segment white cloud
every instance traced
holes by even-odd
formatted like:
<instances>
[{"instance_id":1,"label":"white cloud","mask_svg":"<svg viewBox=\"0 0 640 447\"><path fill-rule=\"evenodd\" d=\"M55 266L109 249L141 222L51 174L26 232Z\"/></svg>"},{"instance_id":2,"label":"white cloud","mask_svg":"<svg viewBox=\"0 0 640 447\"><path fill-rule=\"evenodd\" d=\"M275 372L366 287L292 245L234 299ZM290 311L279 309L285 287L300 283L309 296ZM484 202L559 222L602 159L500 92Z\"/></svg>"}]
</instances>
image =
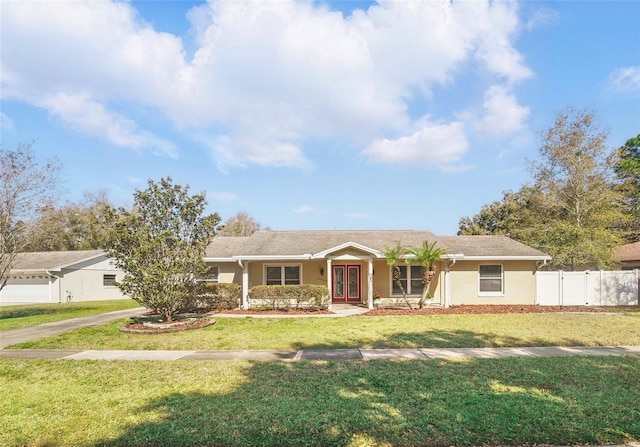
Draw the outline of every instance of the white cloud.
<instances>
[{"instance_id":1,"label":"white cloud","mask_svg":"<svg viewBox=\"0 0 640 447\"><path fill-rule=\"evenodd\" d=\"M614 71L609 77L609 87L615 91L626 93L636 93L640 92L640 66L630 66L632 67L621 68Z\"/></svg>"},{"instance_id":2,"label":"white cloud","mask_svg":"<svg viewBox=\"0 0 640 447\"><path fill-rule=\"evenodd\" d=\"M380 139L373 141L362 153L372 161L386 163L404 165L421 165L431 167L451 168L457 165L461 157L468 148L469 144L465 135L465 130L463 122L455 122L448 124L433 124L426 122L421 129L410 135L401 137L394 140L386 139Z\"/></svg>"},{"instance_id":3,"label":"white cloud","mask_svg":"<svg viewBox=\"0 0 640 447\"><path fill-rule=\"evenodd\" d=\"M110 102L130 102L136 107L154 103L165 95L156 95L163 89L170 89L176 72L183 65L180 39L166 34L156 33L138 20L134 9L126 3L102 1L50 2L9 2L3 5L1 39L15 44L3 46L2 59L3 97L26 102L46 109L50 114L77 131L103 139L113 144L138 150L147 148L156 153L176 158L177 154L172 144L141 128L132 118L117 113L109 106Z\"/></svg>"},{"instance_id":4,"label":"white cloud","mask_svg":"<svg viewBox=\"0 0 640 447\"><path fill-rule=\"evenodd\" d=\"M513 2L494 2L489 5L483 2L464 2L464 10L466 19L465 23L472 26L472 40L477 48L475 54L486 66L491 72L507 80L510 85L523 80L532 76L532 71L524 65L522 55L511 45L511 40L520 26L517 14L517 4Z\"/></svg>"},{"instance_id":5,"label":"white cloud","mask_svg":"<svg viewBox=\"0 0 640 447\"><path fill-rule=\"evenodd\" d=\"M225 191L220 191L218 192L210 192L209 195L210 195L215 199L219 201L224 202L234 201L238 199L238 198L237 194L231 192Z\"/></svg>"},{"instance_id":6,"label":"white cloud","mask_svg":"<svg viewBox=\"0 0 640 447\"><path fill-rule=\"evenodd\" d=\"M502 86L494 85L489 88L484 95L483 108L483 115L477 124L479 132L494 137L503 137L511 135L525 129L525 122L529 116L530 111L528 107L522 106L518 103L514 94L510 92Z\"/></svg>"},{"instance_id":7,"label":"white cloud","mask_svg":"<svg viewBox=\"0 0 640 447\"><path fill-rule=\"evenodd\" d=\"M176 130L208 147L220 168L249 165L311 167L304 145L319 139L358 140L376 160L384 160L389 141L406 146L411 139L431 141L457 124L429 126L417 132L421 119L409 115L410 101L432 97L435 85L453 85L461 72L477 72L480 79L501 79L511 85L532 75L512 41L520 25L516 4L485 1L464 2L436 1L381 2L347 16L312 2L211 1L189 12L196 36L194 58L187 58L181 37L159 32L141 20L131 2L80 0L72 2L6 2L3 6L1 40L20 44L4 46L1 56L3 97L43 107L67 126L120 146L151 150L176 157L173 145L155 135L136 117L135 110L157 111L174 125ZM466 138L458 135L451 142L428 148L430 162L422 154L403 157L450 169L467 147ZM409 140L386 140L404 134Z\"/></svg>"},{"instance_id":8,"label":"white cloud","mask_svg":"<svg viewBox=\"0 0 640 447\"><path fill-rule=\"evenodd\" d=\"M560 17L559 12L546 6L535 8L532 15L527 19L526 23L526 27L529 32L537 28L544 26L552 25L557 23Z\"/></svg>"},{"instance_id":9,"label":"white cloud","mask_svg":"<svg viewBox=\"0 0 640 447\"><path fill-rule=\"evenodd\" d=\"M15 125L13 119L7 115L1 112L0 113L0 128L13 132L15 129Z\"/></svg>"},{"instance_id":10,"label":"white cloud","mask_svg":"<svg viewBox=\"0 0 640 447\"><path fill-rule=\"evenodd\" d=\"M85 95L70 95L61 93L56 95L43 97L39 104L53 115L61 119L69 125L86 134L105 138L114 145L138 149L151 148L155 153L167 155L177 159L178 155L173 145L169 142L157 137L149 132L139 129L136 122L109 111L105 106L92 100Z\"/></svg>"},{"instance_id":11,"label":"white cloud","mask_svg":"<svg viewBox=\"0 0 640 447\"><path fill-rule=\"evenodd\" d=\"M129 183L134 184L140 184L144 182L144 181L142 178L134 176L127 176L126 178Z\"/></svg>"},{"instance_id":12,"label":"white cloud","mask_svg":"<svg viewBox=\"0 0 640 447\"><path fill-rule=\"evenodd\" d=\"M320 211L317 207L309 205L304 205L294 209L293 212L297 214L315 214L320 212Z\"/></svg>"}]
</instances>

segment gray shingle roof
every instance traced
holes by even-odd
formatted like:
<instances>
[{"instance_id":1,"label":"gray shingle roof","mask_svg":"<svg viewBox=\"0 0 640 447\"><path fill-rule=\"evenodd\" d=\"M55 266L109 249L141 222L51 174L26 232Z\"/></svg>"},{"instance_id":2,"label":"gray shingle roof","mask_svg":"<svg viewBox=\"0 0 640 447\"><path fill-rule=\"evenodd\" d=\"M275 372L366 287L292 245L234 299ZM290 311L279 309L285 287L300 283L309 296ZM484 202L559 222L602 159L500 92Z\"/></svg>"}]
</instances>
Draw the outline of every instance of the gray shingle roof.
<instances>
[{"instance_id":1,"label":"gray shingle roof","mask_svg":"<svg viewBox=\"0 0 640 447\"><path fill-rule=\"evenodd\" d=\"M488 257L544 257L549 255L536 249L505 236L447 236L447 237L437 237L438 245L446 248L448 254L463 254L467 257L473 257L477 256Z\"/></svg>"},{"instance_id":2,"label":"gray shingle roof","mask_svg":"<svg viewBox=\"0 0 640 447\"><path fill-rule=\"evenodd\" d=\"M52 270L64 266L103 255L105 251L99 250L84 250L82 251L64 251L38 252L18 253L12 267L12 270Z\"/></svg>"},{"instance_id":3,"label":"gray shingle roof","mask_svg":"<svg viewBox=\"0 0 640 447\"><path fill-rule=\"evenodd\" d=\"M463 254L467 256L498 257L528 257L535 258L548 256L544 253L504 236L451 236L439 237L428 231L397 230L379 231L259 231L248 237L215 237L206 250L206 258L222 258L258 256L295 256L318 253L349 242L354 243L380 251L386 246L394 246L398 241L404 246L420 247L424 241L437 242L437 246L446 249L448 254Z\"/></svg>"}]
</instances>

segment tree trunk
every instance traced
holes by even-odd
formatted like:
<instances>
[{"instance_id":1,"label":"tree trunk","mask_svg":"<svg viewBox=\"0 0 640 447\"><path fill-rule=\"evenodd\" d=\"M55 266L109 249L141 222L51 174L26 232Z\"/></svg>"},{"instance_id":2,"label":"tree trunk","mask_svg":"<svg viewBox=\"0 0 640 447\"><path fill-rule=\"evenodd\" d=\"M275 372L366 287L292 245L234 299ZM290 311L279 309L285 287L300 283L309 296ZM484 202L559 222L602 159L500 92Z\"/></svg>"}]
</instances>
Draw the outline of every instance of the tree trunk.
<instances>
[{"instance_id":1,"label":"tree trunk","mask_svg":"<svg viewBox=\"0 0 640 447\"><path fill-rule=\"evenodd\" d=\"M394 266L393 271L393 275L395 280L403 295L403 297L410 310L414 310L413 309L406 295L406 292L404 288L400 279L400 269L396 266Z\"/></svg>"},{"instance_id":2,"label":"tree trunk","mask_svg":"<svg viewBox=\"0 0 640 447\"><path fill-rule=\"evenodd\" d=\"M421 298L419 302L419 308L423 310L424 306L428 292L428 284L425 284L425 286L422 293Z\"/></svg>"}]
</instances>

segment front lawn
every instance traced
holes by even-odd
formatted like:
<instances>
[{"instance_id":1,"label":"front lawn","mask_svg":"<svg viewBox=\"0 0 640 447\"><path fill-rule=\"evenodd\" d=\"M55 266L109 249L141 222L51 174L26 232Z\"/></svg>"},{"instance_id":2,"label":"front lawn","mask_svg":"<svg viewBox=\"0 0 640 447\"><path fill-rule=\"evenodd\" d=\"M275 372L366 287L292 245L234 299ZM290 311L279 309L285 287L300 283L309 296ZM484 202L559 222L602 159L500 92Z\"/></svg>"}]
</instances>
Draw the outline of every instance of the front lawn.
<instances>
[{"instance_id":1,"label":"front lawn","mask_svg":"<svg viewBox=\"0 0 640 447\"><path fill-rule=\"evenodd\" d=\"M276 349L290 350L317 348L382 348L453 347L557 346L587 346L640 345L640 312L611 314L589 313L446 315L387 317L301 318L286 319L234 318L217 318L217 323L204 329L168 334L128 334L120 332L118 328L124 321L98 327L86 328L52 337L21 344L13 347L47 349L125 349L209 350Z\"/></svg>"},{"instance_id":2,"label":"front lawn","mask_svg":"<svg viewBox=\"0 0 640 447\"><path fill-rule=\"evenodd\" d=\"M140 307L140 304L130 299L124 299L120 300L110 300L64 303L22 305L0 306L0 331L28 327L56 321L93 315L132 308Z\"/></svg>"},{"instance_id":3,"label":"front lawn","mask_svg":"<svg viewBox=\"0 0 640 447\"><path fill-rule=\"evenodd\" d=\"M23 360L0 359L0 389L6 390L0 403L0 446L60 446L252 446L443 446L548 444L557 445L624 443L640 441L640 357L567 357L563 358L518 358L462 361L278 362L269 363L209 361L139 362Z\"/></svg>"}]
</instances>

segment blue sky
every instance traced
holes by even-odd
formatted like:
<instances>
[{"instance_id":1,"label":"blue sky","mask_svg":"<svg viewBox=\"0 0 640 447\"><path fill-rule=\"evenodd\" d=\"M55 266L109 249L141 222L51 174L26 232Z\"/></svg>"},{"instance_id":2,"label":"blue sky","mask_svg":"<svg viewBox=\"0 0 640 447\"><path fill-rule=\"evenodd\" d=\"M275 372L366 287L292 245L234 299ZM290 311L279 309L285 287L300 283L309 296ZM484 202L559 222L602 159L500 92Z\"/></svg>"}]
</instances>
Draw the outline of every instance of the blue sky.
<instances>
[{"instance_id":1,"label":"blue sky","mask_svg":"<svg viewBox=\"0 0 640 447\"><path fill-rule=\"evenodd\" d=\"M3 1L0 5L1 145L9 150L36 139L34 149L43 160L55 156L61 162L64 192L59 203L81 200L83 193L104 190L114 204L129 206L133 191L166 175L208 196L209 210L227 218L242 210L273 230L308 229L425 229L441 235L456 234L459 218L476 214L482 205L500 199L504 190L517 189L530 178L525 161L537 157L540 132L552 125L556 113L568 107L594 109L601 125L609 130L609 146L615 148L640 132L640 1L542 2L361 2L225 1L76 1Z\"/></svg>"}]
</instances>

